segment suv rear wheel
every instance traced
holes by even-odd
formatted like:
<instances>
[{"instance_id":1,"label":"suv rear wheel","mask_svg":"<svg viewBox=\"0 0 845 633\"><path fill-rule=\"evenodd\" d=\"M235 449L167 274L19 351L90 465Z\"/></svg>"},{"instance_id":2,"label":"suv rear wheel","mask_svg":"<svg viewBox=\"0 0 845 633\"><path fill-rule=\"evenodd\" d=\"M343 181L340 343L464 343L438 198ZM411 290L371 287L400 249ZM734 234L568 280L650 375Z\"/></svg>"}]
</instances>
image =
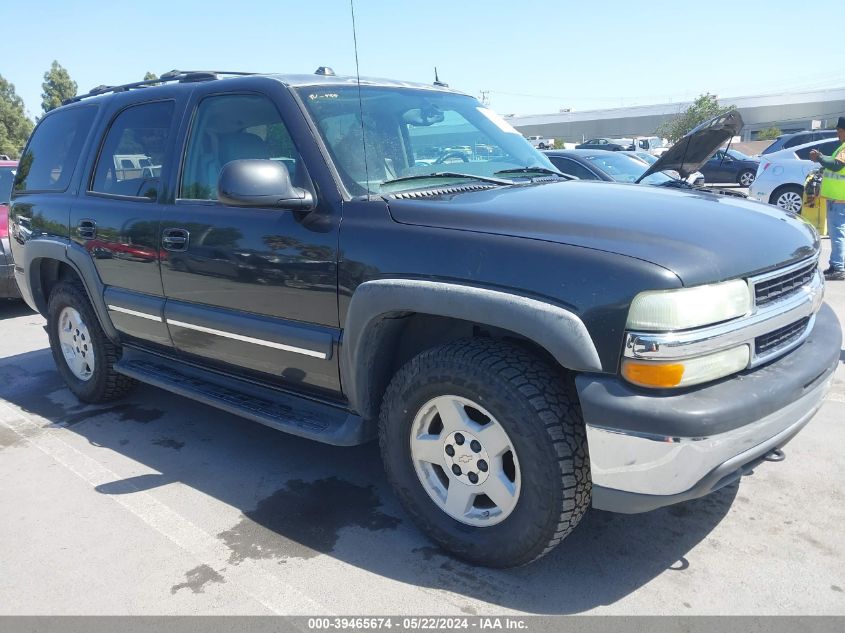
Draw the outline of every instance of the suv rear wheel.
<instances>
[{"instance_id":1,"label":"suv rear wheel","mask_svg":"<svg viewBox=\"0 0 845 633\"><path fill-rule=\"evenodd\" d=\"M585 431L572 381L564 379L552 366L517 346L488 339L461 340L421 353L402 368L391 381L383 404L379 429L381 451L388 477L404 505L421 528L444 549L473 563L494 567L509 567L528 563L550 551L577 525L590 503L590 480Z\"/></svg>"},{"instance_id":2,"label":"suv rear wheel","mask_svg":"<svg viewBox=\"0 0 845 633\"><path fill-rule=\"evenodd\" d=\"M50 294L47 317L50 346L57 368L71 391L82 401L92 403L106 402L123 396L134 386L135 381L114 371L113 365L120 358L121 348L115 345L105 336L84 290L78 283L63 282L56 285Z\"/></svg>"}]
</instances>

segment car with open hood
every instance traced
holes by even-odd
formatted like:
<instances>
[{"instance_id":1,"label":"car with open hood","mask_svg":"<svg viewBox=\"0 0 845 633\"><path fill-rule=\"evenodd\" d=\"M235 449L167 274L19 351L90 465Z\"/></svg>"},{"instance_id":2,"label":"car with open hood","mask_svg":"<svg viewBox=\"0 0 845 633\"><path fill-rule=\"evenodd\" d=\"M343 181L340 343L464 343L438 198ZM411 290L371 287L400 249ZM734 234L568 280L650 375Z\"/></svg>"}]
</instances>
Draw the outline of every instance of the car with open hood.
<instances>
[{"instance_id":1,"label":"car with open hood","mask_svg":"<svg viewBox=\"0 0 845 633\"><path fill-rule=\"evenodd\" d=\"M154 80L98 89L42 116L23 153L10 204L10 234L17 278L26 302L43 314L57 370L72 393L84 402L114 401L141 381L301 437L347 447L378 439L386 475L412 520L444 550L473 563L497 567L527 564L548 552L570 534L590 507L633 514L695 498L731 484L766 460L781 461L781 448L809 422L828 392L841 350L840 322L823 300L819 238L810 225L773 207L690 188L585 182L563 175L504 119L471 96L441 86L334 75L322 68L314 76L174 71ZM695 133L649 169L696 171L707 153ZM699 132L722 140L738 115L727 115ZM155 170L121 168L119 156L146 156ZM95 256L110 244L132 245L132 257ZM483 146L485 152L441 149Z\"/></svg>"},{"instance_id":2,"label":"car with open hood","mask_svg":"<svg viewBox=\"0 0 845 633\"><path fill-rule=\"evenodd\" d=\"M739 113L734 110L704 122L685 135L655 160L637 159L625 151L606 152L599 150L555 150L545 152L551 162L562 172L581 179L622 182L681 188L694 188L703 186L698 176L705 167L712 162L712 157L719 152L719 148L740 132L744 123ZM727 189L710 190L733 197L745 197L744 193Z\"/></svg>"}]
</instances>

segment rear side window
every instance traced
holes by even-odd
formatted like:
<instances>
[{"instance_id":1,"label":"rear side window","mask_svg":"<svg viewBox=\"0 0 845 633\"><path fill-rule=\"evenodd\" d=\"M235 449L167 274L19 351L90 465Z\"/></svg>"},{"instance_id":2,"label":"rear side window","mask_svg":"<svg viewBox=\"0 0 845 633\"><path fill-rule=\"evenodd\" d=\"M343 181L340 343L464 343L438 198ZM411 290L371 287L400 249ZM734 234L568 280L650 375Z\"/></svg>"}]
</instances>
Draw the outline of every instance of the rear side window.
<instances>
[{"instance_id":1,"label":"rear side window","mask_svg":"<svg viewBox=\"0 0 845 633\"><path fill-rule=\"evenodd\" d=\"M800 134L788 140L784 145L785 148L789 148L809 142L813 140L813 134Z\"/></svg>"},{"instance_id":2,"label":"rear side window","mask_svg":"<svg viewBox=\"0 0 845 633\"><path fill-rule=\"evenodd\" d=\"M96 111L95 107L77 107L64 110L60 110L44 118L35 130L27 148L20 160L14 185L15 192L40 191L59 192L67 189L84 142L91 128Z\"/></svg>"},{"instance_id":3,"label":"rear side window","mask_svg":"<svg viewBox=\"0 0 845 633\"><path fill-rule=\"evenodd\" d=\"M840 144L837 139L833 141L829 141L817 144L811 147L807 147L800 150L796 151L796 155L803 160L809 160L809 154L813 149L817 149L822 154L826 156L830 156Z\"/></svg>"},{"instance_id":4,"label":"rear side window","mask_svg":"<svg viewBox=\"0 0 845 633\"><path fill-rule=\"evenodd\" d=\"M98 157L90 191L104 194L152 199L157 198L161 173L163 168L174 109L173 101L163 101L132 106L122 111L112 123L103 143Z\"/></svg>"}]
</instances>

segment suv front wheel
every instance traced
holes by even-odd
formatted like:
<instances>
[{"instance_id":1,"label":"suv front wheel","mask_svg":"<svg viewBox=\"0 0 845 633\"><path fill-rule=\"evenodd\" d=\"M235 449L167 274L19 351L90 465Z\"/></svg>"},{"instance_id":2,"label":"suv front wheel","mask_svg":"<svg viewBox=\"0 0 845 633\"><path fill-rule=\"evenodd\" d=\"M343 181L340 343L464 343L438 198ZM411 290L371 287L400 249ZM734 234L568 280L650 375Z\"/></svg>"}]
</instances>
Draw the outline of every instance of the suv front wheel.
<instances>
[{"instance_id":1,"label":"suv front wheel","mask_svg":"<svg viewBox=\"0 0 845 633\"><path fill-rule=\"evenodd\" d=\"M123 396L134 386L135 381L114 371L113 365L120 358L121 348L113 344L105 335L81 284L70 282L61 282L52 289L48 304L48 334L52 353L58 369L70 390L82 401L92 403L107 402Z\"/></svg>"},{"instance_id":2,"label":"suv front wheel","mask_svg":"<svg viewBox=\"0 0 845 633\"><path fill-rule=\"evenodd\" d=\"M406 364L391 381L383 405L379 431L382 456L389 479L409 513L423 530L444 549L472 563L493 567L510 567L529 563L552 549L577 525L590 503L590 480L585 431L572 381L539 358L517 346L489 339L460 340L422 353Z\"/></svg>"}]
</instances>

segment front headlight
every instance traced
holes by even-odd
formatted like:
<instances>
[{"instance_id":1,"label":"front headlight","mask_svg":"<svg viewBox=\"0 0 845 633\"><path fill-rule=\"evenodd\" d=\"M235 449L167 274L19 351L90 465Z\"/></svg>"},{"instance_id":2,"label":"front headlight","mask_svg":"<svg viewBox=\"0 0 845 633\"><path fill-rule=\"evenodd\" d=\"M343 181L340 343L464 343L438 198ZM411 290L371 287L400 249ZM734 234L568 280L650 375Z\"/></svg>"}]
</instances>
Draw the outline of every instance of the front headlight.
<instances>
[{"instance_id":1,"label":"front headlight","mask_svg":"<svg viewBox=\"0 0 845 633\"><path fill-rule=\"evenodd\" d=\"M667 331L688 329L722 322L748 314L754 305L750 288L744 280L733 280L728 282L671 290L642 292L635 297L630 308L626 328L635 331Z\"/></svg>"}]
</instances>

